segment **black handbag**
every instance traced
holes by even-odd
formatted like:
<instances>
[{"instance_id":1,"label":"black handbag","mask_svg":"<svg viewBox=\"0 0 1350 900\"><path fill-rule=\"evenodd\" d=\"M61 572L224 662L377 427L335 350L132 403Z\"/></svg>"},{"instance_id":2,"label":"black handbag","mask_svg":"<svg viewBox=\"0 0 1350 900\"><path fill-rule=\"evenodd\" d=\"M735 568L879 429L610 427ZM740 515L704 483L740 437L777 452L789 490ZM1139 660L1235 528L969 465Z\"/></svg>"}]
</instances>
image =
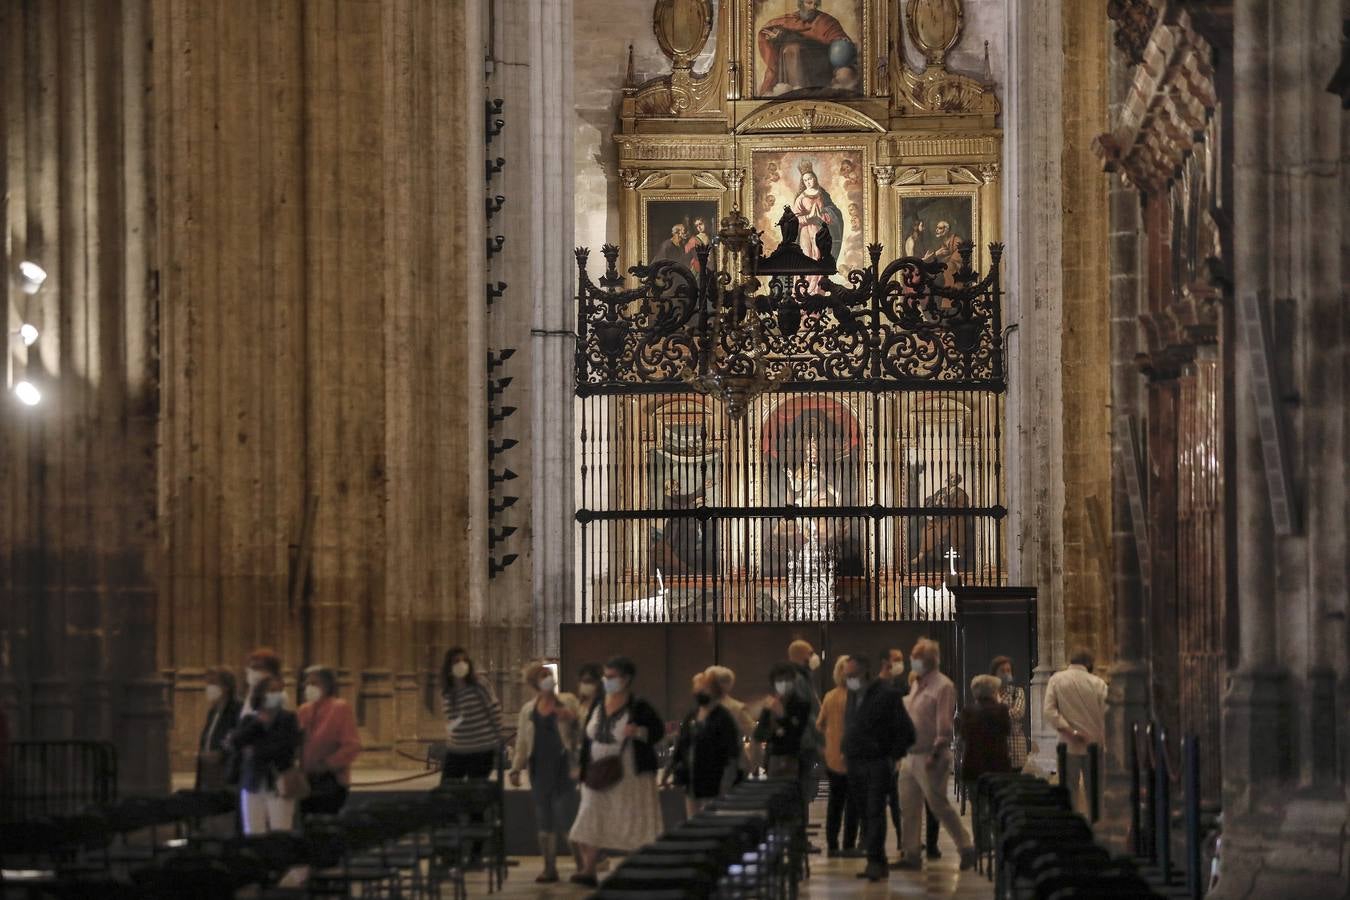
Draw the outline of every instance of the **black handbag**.
<instances>
[{"instance_id":1,"label":"black handbag","mask_svg":"<svg viewBox=\"0 0 1350 900\"><path fill-rule=\"evenodd\" d=\"M592 760L588 762L584 779L585 787L595 791L606 791L621 781L623 777L623 753L629 741L625 740L621 745L619 753L599 760Z\"/></svg>"}]
</instances>

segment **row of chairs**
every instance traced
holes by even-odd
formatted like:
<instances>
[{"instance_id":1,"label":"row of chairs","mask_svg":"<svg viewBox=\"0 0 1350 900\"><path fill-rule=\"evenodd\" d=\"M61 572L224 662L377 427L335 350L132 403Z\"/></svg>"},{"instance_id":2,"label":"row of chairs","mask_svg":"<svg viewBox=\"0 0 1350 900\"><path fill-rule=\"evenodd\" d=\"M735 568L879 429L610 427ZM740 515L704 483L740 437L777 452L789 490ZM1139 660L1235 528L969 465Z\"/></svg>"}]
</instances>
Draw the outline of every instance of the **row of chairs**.
<instances>
[{"instance_id":1,"label":"row of chairs","mask_svg":"<svg viewBox=\"0 0 1350 900\"><path fill-rule=\"evenodd\" d=\"M806 875L807 853L803 808L797 779L744 780L723 798L708 804L701 812L626 858L593 895L596 900L703 900L707 898L764 898L774 900L796 900L798 882Z\"/></svg>"},{"instance_id":2,"label":"row of chairs","mask_svg":"<svg viewBox=\"0 0 1350 900\"><path fill-rule=\"evenodd\" d=\"M1096 843L1087 821L1072 809L1069 790L1029 774L984 774L977 783L975 793L976 846L981 856L980 867L993 880L995 900L1078 900L1085 897L1100 900L1153 900L1160 897L1140 875L1132 860L1113 856Z\"/></svg>"},{"instance_id":3,"label":"row of chairs","mask_svg":"<svg viewBox=\"0 0 1350 900\"><path fill-rule=\"evenodd\" d=\"M201 820L235 810L233 794L183 792L164 799L130 801L86 815L9 826L2 833L6 874L0 893L63 900L90 897L192 897L197 900L232 897L246 887L257 897L284 900L306 897L440 897L448 884L456 898L467 897L466 875L473 857L483 854L490 892L501 887L506 875L501 789L493 782L451 782L423 795L351 808L336 816L308 816L301 831L237 838L219 838L201 830ZM167 825L176 836L166 841L160 840Z\"/></svg>"}]
</instances>

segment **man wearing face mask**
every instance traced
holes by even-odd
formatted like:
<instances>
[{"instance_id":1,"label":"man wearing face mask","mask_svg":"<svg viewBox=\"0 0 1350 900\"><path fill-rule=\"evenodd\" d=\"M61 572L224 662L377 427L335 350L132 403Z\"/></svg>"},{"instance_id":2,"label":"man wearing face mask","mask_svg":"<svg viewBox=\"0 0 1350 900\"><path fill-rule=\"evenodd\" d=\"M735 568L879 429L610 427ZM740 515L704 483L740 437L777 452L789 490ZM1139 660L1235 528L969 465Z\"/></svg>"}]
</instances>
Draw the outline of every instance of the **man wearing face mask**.
<instances>
[{"instance_id":1,"label":"man wearing face mask","mask_svg":"<svg viewBox=\"0 0 1350 900\"><path fill-rule=\"evenodd\" d=\"M805 734L814 723L810 701L799 693L794 666L788 663L777 663L770 669L769 678L774 692L765 699L754 739L764 744L765 766L769 777L799 777L805 764L803 743Z\"/></svg>"},{"instance_id":2,"label":"man wearing face mask","mask_svg":"<svg viewBox=\"0 0 1350 900\"><path fill-rule=\"evenodd\" d=\"M330 667L312 666L305 671L305 701L298 710L298 720L304 734L302 766L311 786L311 794L301 802L301 811L306 814L335 815L341 811L349 792L351 767L361 748L354 711L346 701L336 696L338 687L336 674Z\"/></svg>"},{"instance_id":3,"label":"man wearing face mask","mask_svg":"<svg viewBox=\"0 0 1350 900\"><path fill-rule=\"evenodd\" d=\"M952 681L939 671L939 646L934 640L920 639L911 652L912 669L917 677L904 701L916 731L915 743L901 763L899 788L903 822L904 855L897 867L907 869L921 869L920 842L921 811L926 803L957 844L961 855L960 870L974 867L976 856L972 840L948 798L947 787L952 765L951 748L953 737L956 694Z\"/></svg>"},{"instance_id":4,"label":"man wearing face mask","mask_svg":"<svg viewBox=\"0 0 1350 900\"><path fill-rule=\"evenodd\" d=\"M296 804L294 798L282 797L278 791L279 776L294 765L301 741L300 727L296 715L284 708L285 692L280 677L272 677L256 683L249 696L249 705L253 711L246 713L226 740L226 746L240 757L240 813L245 836L290 830L293 824Z\"/></svg>"},{"instance_id":5,"label":"man wearing face mask","mask_svg":"<svg viewBox=\"0 0 1350 900\"><path fill-rule=\"evenodd\" d=\"M206 723L200 735L195 786L197 790L217 790L226 786L228 780L226 761L225 739L238 722L242 705L235 695L235 677L230 671L222 667L210 667L205 674L205 697L208 704Z\"/></svg>"},{"instance_id":6,"label":"man wearing face mask","mask_svg":"<svg viewBox=\"0 0 1350 900\"><path fill-rule=\"evenodd\" d=\"M739 731L732 716L722 705L722 686L706 672L700 672L692 678L693 707L683 720L670 760L662 777L662 787L672 780L685 791L686 813L690 818L698 813L707 802L722 795L734 784L740 774L739 765L741 754Z\"/></svg>"},{"instance_id":7,"label":"man wearing face mask","mask_svg":"<svg viewBox=\"0 0 1350 900\"><path fill-rule=\"evenodd\" d=\"M903 651L896 648L886 648L878 657L886 660L890 675L892 685L902 697L907 696L910 688L910 678L906 671ZM899 775L897 770L894 774L887 798L887 803L896 838L897 850L903 850L902 819L899 798ZM928 859L939 859L941 855L938 845L939 833L939 824L931 809L925 805L926 832L925 852Z\"/></svg>"},{"instance_id":8,"label":"man wearing face mask","mask_svg":"<svg viewBox=\"0 0 1350 900\"><path fill-rule=\"evenodd\" d=\"M816 768L823 746L823 740L816 726L820 708L820 697L816 687L815 673L821 665L821 658L807 641L798 639L791 642L788 648L789 660L795 670L794 689L796 695L803 698L809 703L808 720L800 741L799 766L800 787L803 799L807 806L807 815L809 820L809 804L814 798L818 788L819 775Z\"/></svg>"},{"instance_id":9,"label":"man wearing face mask","mask_svg":"<svg viewBox=\"0 0 1350 900\"><path fill-rule=\"evenodd\" d=\"M892 687L890 667L883 664L881 672L873 679L870 662L864 655L853 655L845 668L845 684L850 693L846 710L843 753L847 763L848 785L863 821L863 841L867 858L866 868L858 876L875 882L886 878L889 872L885 854L885 799L896 759L902 757L914 740L914 728L905 710L901 695Z\"/></svg>"}]
</instances>

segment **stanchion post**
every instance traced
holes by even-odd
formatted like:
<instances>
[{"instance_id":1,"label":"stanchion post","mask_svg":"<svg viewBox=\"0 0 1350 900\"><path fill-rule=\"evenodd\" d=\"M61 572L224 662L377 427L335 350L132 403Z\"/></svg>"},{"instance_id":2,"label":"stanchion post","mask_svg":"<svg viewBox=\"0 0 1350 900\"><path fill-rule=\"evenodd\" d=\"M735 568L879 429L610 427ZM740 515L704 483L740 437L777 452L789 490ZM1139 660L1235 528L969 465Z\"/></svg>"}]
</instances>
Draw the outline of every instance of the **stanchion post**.
<instances>
[{"instance_id":1,"label":"stanchion post","mask_svg":"<svg viewBox=\"0 0 1350 900\"><path fill-rule=\"evenodd\" d=\"M1145 852L1143 837L1141 830L1141 809L1142 799L1140 770L1141 763L1138 752L1139 722L1132 725L1128 749L1130 772L1130 790L1129 794L1130 810L1130 823L1133 853L1137 857L1142 857Z\"/></svg>"},{"instance_id":2,"label":"stanchion post","mask_svg":"<svg viewBox=\"0 0 1350 900\"><path fill-rule=\"evenodd\" d=\"M1157 859L1164 885L1171 885L1170 808L1170 790L1166 743L1166 733L1164 728L1158 727L1154 733L1154 783L1155 801L1154 805L1155 839L1157 846Z\"/></svg>"},{"instance_id":3,"label":"stanchion post","mask_svg":"<svg viewBox=\"0 0 1350 900\"><path fill-rule=\"evenodd\" d=\"M1204 893L1201 869L1201 854L1199 746L1198 736L1190 735L1183 738L1186 853L1187 894L1194 900L1200 900Z\"/></svg>"}]
</instances>

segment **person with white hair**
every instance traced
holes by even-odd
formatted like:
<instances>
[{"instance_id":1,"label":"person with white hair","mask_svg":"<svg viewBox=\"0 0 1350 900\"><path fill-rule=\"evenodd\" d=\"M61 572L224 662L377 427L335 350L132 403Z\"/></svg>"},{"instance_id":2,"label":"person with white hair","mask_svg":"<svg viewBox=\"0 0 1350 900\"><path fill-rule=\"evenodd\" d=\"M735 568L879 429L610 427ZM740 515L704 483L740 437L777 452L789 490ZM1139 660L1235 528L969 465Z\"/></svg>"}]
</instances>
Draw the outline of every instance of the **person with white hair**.
<instances>
[{"instance_id":1,"label":"person with white hair","mask_svg":"<svg viewBox=\"0 0 1350 900\"><path fill-rule=\"evenodd\" d=\"M947 783L952 763L951 746L953 734L956 695L953 682L939 671L940 649L937 642L924 638L917 642L911 652L911 669L917 677L904 703L916 733L916 739L901 763L899 789L902 814L902 834L905 850L896 868L916 870L922 867L922 828L924 803L928 806L956 843L960 852L960 870L971 869L976 863L976 853L971 836L962 823L947 794Z\"/></svg>"}]
</instances>

